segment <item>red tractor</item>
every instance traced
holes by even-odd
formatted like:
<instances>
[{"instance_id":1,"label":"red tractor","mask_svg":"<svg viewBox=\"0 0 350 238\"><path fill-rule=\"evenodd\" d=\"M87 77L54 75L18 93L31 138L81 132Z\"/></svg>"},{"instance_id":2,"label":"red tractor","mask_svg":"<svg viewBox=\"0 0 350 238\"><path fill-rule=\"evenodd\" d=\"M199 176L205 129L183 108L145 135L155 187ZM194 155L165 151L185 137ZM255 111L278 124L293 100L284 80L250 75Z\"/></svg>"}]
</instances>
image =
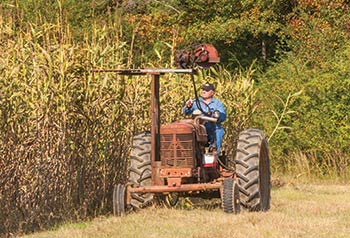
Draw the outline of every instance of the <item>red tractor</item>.
<instances>
[{"instance_id":1,"label":"red tractor","mask_svg":"<svg viewBox=\"0 0 350 238\"><path fill-rule=\"evenodd\" d=\"M198 46L193 54L186 52L178 56L178 62L182 69L150 69L128 70L95 70L95 72L115 72L122 75L152 75L151 88L152 93L151 104L151 131L142 133L134 136L130 160L129 177L127 185L119 184L114 187L113 196L113 210L115 215L122 215L129 209L135 210L146 207L154 201L155 197L161 198L168 197L170 205L175 205L178 197L196 194L211 194L220 196L224 212L231 213L239 213L241 206L250 211L267 211L270 206L270 175L269 154L267 141L263 132L256 129L243 130L239 135L234 163L236 168L228 168L227 155L217 155L215 151L210 151L208 147L208 138L204 123L211 122L216 123L215 112L213 117L204 116L199 113L192 119L184 119L165 125L160 125L159 76L168 73L175 73L194 74L195 70L186 68L192 63L201 67L208 67L218 62L219 58L216 49L211 45L206 44Z\"/></svg>"}]
</instances>

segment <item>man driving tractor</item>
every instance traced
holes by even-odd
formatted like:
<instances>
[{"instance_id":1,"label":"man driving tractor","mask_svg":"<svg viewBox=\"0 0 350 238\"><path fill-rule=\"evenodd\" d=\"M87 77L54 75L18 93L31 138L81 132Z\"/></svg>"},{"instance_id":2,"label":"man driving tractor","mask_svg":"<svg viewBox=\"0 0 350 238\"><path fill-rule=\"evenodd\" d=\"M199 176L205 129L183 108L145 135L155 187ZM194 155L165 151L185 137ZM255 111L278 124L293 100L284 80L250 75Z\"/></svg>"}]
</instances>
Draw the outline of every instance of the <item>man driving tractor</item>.
<instances>
[{"instance_id":1,"label":"man driving tractor","mask_svg":"<svg viewBox=\"0 0 350 238\"><path fill-rule=\"evenodd\" d=\"M131 149L129 175L127 184L118 183L113 190L113 211L115 215L121 216L129 209L137 210L149 206L153 201L155 197L168 200L168 205L173 206L177 204L179 196L195 195L202 196L201 193L205 193L205 197L221 197L223 212L236 214L240 212L241 205L249 211L267 211L270 207L270 168L268 144L264 132L258 129L252 128L239 132L234 158L235 168L231 168L225 156L220 156L221 147L224 131L220 124L226 119L225 107L219 100L214 98L215 90L214 84L206 83L201 88L201 97L197 96L194 74L199 69L208 68L220 61L218 53L211 44L201 44L184 57L179 58L179 69L125 69L107 70L104 72L115 72L121 75L151 75L151 132L147 131L134 135L133 144ZM166 73L190 74L192 81L195 95L195 99L187 101L182 112L187 115L192 114L194 118L160 125L160 97L159 92L160 76Z\"/></svg>"},{"instance_id":2,"label":"man driving tractor","mask_svg":"<svg viewBox=\"0 0 350 238\"><path fill-rule=\"evenodd\" d=\"M216 149L217 154L219 154L221 147L224 134L224 130L220 124L226 119L226 111L224 106L221 101L213 97L215 93L215 88L213 84L207 83L201 86L201 97L198 98L199 104L195 99L193 100L190 99L186 101L185 105L182 110L185 115L190 115L196 110L200 110L204 114L210 116L214 114L218 115L218 119L216 123L210 122L206 122L205 125L207 131L209 144L211 149Z\"/></svg>"}]
</instances>

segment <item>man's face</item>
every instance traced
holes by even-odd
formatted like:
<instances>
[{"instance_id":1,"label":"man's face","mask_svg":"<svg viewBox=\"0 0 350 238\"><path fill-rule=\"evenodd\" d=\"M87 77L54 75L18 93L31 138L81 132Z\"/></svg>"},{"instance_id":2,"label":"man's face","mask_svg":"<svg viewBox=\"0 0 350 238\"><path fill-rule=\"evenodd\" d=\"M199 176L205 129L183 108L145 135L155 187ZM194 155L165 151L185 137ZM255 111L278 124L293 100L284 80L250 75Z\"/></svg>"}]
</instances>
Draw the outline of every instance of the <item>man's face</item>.
<instances>
[{"instance_id":1,"label":"man's face","mask_svg":"<svg viewBox=\"0 0 350 238\"><path fill-rule=\"evenodd\" d=\"M213 97L214 93L214 91L212 90L207 91L203 89L202 90L201 95L203 99L208 99Z\"/></svg>"}]
</instances>

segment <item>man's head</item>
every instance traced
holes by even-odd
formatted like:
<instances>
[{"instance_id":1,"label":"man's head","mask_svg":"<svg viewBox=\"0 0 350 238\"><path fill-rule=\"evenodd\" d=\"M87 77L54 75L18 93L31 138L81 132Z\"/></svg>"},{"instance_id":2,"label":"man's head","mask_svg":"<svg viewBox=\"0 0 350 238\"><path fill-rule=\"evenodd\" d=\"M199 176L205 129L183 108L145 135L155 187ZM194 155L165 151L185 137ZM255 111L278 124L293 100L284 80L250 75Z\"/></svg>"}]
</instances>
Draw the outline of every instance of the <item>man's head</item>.
<instances>
[{"instance_id":1,"label":"man's head","mask_svg":"<svg viewBox=\"0 0 350 238\"><path fill-rule=\"evenodd\" d=\"M208 99L213 97L215 93L215 88L213 84L207 83L201 86L203 87L201 87L202 91L201 94L203 99Z\"/></svg>"}]
</instances>

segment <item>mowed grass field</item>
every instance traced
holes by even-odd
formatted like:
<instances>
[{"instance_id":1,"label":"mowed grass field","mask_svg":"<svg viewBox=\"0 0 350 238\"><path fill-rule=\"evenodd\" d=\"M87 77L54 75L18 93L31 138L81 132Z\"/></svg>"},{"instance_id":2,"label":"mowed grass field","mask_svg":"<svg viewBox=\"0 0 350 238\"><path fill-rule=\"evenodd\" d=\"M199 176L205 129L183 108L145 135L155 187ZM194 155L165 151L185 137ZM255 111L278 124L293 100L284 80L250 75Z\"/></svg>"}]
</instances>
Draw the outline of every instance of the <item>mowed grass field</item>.
<instances>
[{"instance_id":1,"label":"mowed grass field","mask_svg":"<svg viewBox=\"0 0 350 238\"><path fill-rule=\"evenodd\" d=\"M267 212L248 212L242 211L240 215L225 214L219 207L213 208L178 209L158 208L151 207L136 213L131 213L123 217L100 217L88 222L62 225L54 230L32 234L26 237L50 237L89 237L93 238L100 237L162 237L166 238L183 237L213 238L220 237L313 237L319 238L350 237L350 185L341 185L293 184L273 188L271 196L271 209Z\"/></svg>"}]
</instances>

